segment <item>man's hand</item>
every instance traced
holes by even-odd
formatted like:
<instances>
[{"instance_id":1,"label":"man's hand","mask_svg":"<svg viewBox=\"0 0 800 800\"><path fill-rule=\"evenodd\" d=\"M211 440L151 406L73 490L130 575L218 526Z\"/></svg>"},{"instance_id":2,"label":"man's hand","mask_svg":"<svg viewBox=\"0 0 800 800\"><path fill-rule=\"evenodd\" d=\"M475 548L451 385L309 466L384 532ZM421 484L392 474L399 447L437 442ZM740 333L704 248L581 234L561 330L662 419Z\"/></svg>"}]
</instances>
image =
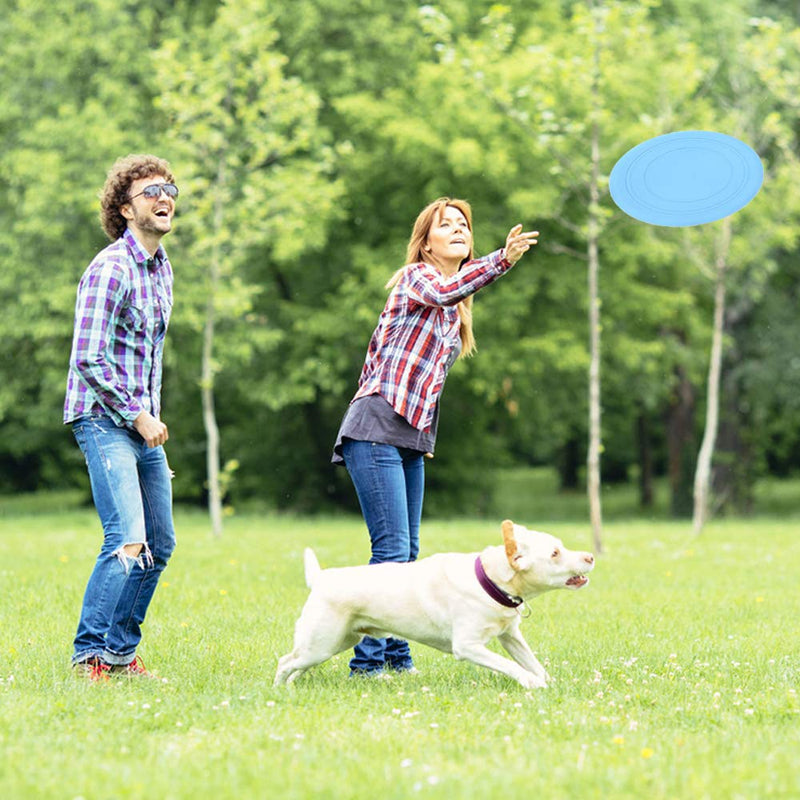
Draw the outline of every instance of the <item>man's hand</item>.
<instances>
[{"instance_id":1,"label":"man's hand","mask_svg":"<svg viewBox=\"0 0 800 800\"><path fill-rule=\"evenodd\" d=\"M142 411L136 418L133 423L135 429L142 437L148 447L155 447L164 444L169 437L167 426L158 419L154 417L147 411Z\"/></svg>"}]
</instances>

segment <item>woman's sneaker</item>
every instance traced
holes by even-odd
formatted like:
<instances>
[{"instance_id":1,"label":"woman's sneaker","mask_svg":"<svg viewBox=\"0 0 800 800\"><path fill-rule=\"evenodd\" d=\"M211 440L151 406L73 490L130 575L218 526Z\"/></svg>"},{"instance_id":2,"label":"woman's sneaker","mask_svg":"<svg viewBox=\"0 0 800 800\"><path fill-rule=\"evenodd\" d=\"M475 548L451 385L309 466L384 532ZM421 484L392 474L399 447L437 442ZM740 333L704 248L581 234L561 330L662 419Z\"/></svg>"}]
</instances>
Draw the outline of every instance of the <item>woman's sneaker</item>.
<instances>
[{"instance_id":1,"label":"woman's sneaker","mask_svg":"<svg viewBox=\"0 0 800 800\"><path fill-rule=\"evenodd\" d=\"M131 662L125 665L112 665L109 670L114 674L121 674L131 678L137 677L153 679L157 679L155 675L146 669L141 657L136 656Z\"/></svg>"}]
</instances>

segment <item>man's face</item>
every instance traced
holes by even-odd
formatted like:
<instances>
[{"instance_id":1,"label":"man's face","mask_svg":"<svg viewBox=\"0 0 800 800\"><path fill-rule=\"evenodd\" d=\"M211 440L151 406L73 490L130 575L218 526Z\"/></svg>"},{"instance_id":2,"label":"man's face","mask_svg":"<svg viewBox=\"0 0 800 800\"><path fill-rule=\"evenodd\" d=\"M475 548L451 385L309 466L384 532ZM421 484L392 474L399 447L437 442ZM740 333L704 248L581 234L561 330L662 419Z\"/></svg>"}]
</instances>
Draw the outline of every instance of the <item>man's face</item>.
<instances>
[{"instance_id":1,"label":"man's face","mask_svg":"<svg viewBox=\"0 0 800 800\"><path fill-rule=\"evenodd\" d=\"M129 191L129 202L122 206L121 212L128 221L129 226L137 233L160 237L170 232L175 209L175 199L169 196L162 190L154 197L149 197L142 193L147 187L163 185L168 180L163 176L155 175L149 177L138 179L131 184Z\"/></svg>"}]
</instances>

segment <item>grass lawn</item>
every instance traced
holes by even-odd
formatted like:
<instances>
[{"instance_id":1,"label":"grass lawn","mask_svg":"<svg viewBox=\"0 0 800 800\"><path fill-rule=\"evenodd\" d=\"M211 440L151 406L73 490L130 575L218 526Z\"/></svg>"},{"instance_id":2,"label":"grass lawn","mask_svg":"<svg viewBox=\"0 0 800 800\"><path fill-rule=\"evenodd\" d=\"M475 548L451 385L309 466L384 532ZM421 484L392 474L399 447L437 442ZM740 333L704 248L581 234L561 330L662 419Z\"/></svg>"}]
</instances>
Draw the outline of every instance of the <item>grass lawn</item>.
<instances>
[{"instance_id":1,"label":"grass lawn","mask_svg":"<svg viewBox=\"0 0 800 800\"><path fill-rule=\"evenodd\" d=\"M687 523L629 518L605 525L605 548L587 588L577 593L555 592L536 600L522 630L555 681L547 690L526 691L508 679L419 645L412 649L421 674L384 681L348 680L346 653L311 671L290 688L272 688L277 657L291 647L293 625L306 595L302 572L302 548L312 544L324 567L367 561L367 538L360 518L295 519L287 516L242 515L229 519L223 539L212 540L202 513L178 512L179 546L152 604L141 652L147 666L165 676L164 682L119 679L97 686L73 675L68 664L81 596L100 541L94 511L44 506L39 510L7 508L0 516L0 796L7 798L410 798L723 798L800 798L800 669L800 599L796 565L800 559L800 520L719 521L695 540ZM422 529L423 555L442 550L476 550L501 540L498 521L426 521ZM592 549L587 524L518 518L557 535L571 548Z\"/></svg>"}]
</instances>

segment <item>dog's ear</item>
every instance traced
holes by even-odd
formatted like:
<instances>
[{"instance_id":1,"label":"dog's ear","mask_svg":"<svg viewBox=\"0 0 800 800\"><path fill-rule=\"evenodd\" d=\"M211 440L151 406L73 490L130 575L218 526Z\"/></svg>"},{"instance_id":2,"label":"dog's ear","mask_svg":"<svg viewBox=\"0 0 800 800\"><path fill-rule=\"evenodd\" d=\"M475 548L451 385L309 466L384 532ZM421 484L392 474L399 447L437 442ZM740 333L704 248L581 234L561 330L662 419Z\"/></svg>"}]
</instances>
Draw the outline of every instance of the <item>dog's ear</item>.
<instances>
[{"instance_id":1,"label":"dog's ear","mask_svg":"<svg viewBox=\"0 0 800 800\"><path fill-rule=\"evenodd\" d=\"M502 532L505 548L506 555L509 563L513 568L518 569L517 562L521 556L518 552L517 542L514 536L514 523L507 519L502 522Z\"/></svg>"}]
</instances>

